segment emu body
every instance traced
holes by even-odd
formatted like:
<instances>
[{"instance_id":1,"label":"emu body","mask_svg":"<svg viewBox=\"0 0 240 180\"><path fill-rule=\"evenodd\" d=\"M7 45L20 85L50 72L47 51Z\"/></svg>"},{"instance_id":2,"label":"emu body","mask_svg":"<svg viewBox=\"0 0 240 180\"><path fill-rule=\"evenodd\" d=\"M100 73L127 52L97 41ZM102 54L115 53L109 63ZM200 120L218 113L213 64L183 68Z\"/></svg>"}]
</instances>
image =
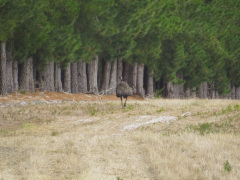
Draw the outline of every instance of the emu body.
<instances>
[{"instance_id":1,"label":"emu body","mask_svg":"<svg viewBox=\"0 0 240 180\"><path fill-rule=\"evenodd\" d=\"M132 89L126 82L122 81L122 79L120 76L121 82L117 84L116 92L116 96L119 97L120 97L122 106L123 107L121 108L126 107L126 105L127 97L133 95ZM126 99L124 105L122 102L122 98L125 98Z\"/></svg>"}]
</instances>

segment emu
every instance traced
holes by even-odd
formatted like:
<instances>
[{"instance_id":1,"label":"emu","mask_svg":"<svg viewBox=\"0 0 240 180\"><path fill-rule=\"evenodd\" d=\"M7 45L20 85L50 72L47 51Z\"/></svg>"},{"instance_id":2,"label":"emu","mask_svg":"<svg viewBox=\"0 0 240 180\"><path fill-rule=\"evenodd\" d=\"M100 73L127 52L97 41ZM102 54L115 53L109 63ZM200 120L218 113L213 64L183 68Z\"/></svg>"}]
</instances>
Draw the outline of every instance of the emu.
<instances>
[{"instance_id":1,"label":"emu","mask_svg":"<svg viewBox=\"0 0 240 180\"><path fill-rule=\"evenodd\" d=\"M126 105L127 97L133 95L132 88L126 83L128 82L123 81L123 79L120 75L119 79L120 77L121 82L117 84L116 91L116 96L119 97L120 97L122 106L123 107L121 108L126 107ZM124 104L123 106L122 99L123 98L125 98L126 99Z\"/></svg>"}]
</instances>

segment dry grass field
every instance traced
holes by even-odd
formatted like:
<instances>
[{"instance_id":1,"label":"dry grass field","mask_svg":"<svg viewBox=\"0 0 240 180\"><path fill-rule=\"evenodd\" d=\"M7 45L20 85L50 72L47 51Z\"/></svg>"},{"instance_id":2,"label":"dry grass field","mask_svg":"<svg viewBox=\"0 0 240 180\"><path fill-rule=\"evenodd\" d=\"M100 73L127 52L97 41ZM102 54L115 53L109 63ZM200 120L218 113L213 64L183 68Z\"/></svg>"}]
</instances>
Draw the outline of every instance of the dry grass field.
<instances>
[{"instance_id":1,"label":"dry grass field","mask_svg":"<svg viewBox=\"0 0 240 180\"><path fill-rule=\"evenodd\" d=\"M121 109L120 100L115 98L102 98L89 101L69 101L65 100L60 103L40 103L8 106L0 108L0 180L14 180L18 179L39 180L65 179L108 180L122 180L195 179L204 180L208 179L217 180L221 179L234 180L240 179L240 101L228 100L210 100L190 99L186 100L168 99L145 99L133 98L129 100L125 109ZM6 102L6 98L2 98Z\"/></svg>"}]
</instances>

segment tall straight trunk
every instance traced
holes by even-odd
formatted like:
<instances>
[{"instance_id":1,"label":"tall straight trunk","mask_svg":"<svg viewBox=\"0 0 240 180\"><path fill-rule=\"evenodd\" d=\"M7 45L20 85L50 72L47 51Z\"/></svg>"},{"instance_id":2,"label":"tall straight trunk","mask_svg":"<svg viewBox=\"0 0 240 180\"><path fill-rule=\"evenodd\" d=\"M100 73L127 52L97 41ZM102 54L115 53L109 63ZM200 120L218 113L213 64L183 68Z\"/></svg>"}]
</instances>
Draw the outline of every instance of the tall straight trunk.
<instances>
[{"instance_id":1,"label":"tall straight trunk","mask_svg":"<svg viewBox=\"0 0 240 180\"><path fill-rule=\"evenodd\" d=\"M97 81L97 86L99 89L100 90L101 90L103 78L104 64L104 58L100 58L98 61L98 66ZM88 72L88 67L87 70Z\"/></svg>"},{"instance_id":2,"label":"tall straight trunk","mask_svg":"<svg viewBox=\"0 0 240 180\"><path fill-rule=\"evenodd\" d=\"M173 84L173 90L174 98L184 98L184 85L182 84ZM177 78L182 80L183 79L181 74L179 74L178 73Z\"/></svg>"},{"instance_id":3,"label":"tall straight trunk","mask_svg":"<svg viewBox=\"0 0 240 180\"><path fill-rule=\"evenodd\" d=\"M110 77L111 67L111 63L108 61L104 61L103 76L102 84L101 88L101 92L105 94L108 94L109 88Z\"/></svg>"},{"instance_id":4,"label":"tall straight trunk","mask_svg":"<svg viewBox=\"0 0 240 180\"><path fill-rule=\"evenodd\" d=\"M51 92L55 91L54 82L54 62L51 62L45 67L44 71L40 72L39 73L40 86L42 91L47 91Z\"/></svg>"},{"instance_id":5,"label":"tall straight trunk","mask_svg":"<svg viewBox=\"0 0 240 180\"><path fill-rule=\"evenodd\" d=\"M203 97L205 100L208 96L208 84L209 83L205 82L203 84Z\"/></svg>"},{"instance_id":6,"label":"tall straight trunk","mask_svg":"<svg viewBox=\"0 0 240 180\"><path fill-rule=\"evenodd\" d=\"M72 62L71 65L71 92L74 93L78 93L78 77L77 62Z\"/></svg>"},{"instance_id":7,"label":"tall straight trunk","mask_svg":"<svg viewBox=\"0 0 240 180\"><path fill-rule=\"evenodd\" d=\"M91 61L88 65L88 83L89 91L90 93L97 94L98 92L97 80L98 70L98 55L96 55Z\"/></svg>"},{"instance_id":8,"label":"tall straight trunk","mask_svg":"<svg viewBox=\"0 0 240 180\"><path fill-rule=\"evenodd\" d=\"M12 54L11 52L7 52L7 57L6 66L6 70L7 76L6 74L7 82L7 91L8 93L12 93L14 91L13 78L13 65Z\"/></svg>"},{"instance_id":9,"label":"tall straight trunk","mask_svg":"<svg viewBox=\"0 0 240 180\"><path fill-rule=\"evenodd\" d=\"M153 76L150 74L148 74L147 85L147 95L148 97L153 98L154 96L154 83Z\"/></svg>"},{"instance_id":10,"label":"tall straight trunk","mask_svg":"<svg viewBox=\"0 0 240 180\"><path fill-rule=\"evenodd\" d=\"M107 94L113 95L111 94L116 94L117 78L117 59L115 59L111 66L110 82L109 83L109 93Z\"/></svg>"},{"instance_id":11,"label":"tall straight trunk","mask_svg":"<svg viewBox=\"0 0 240 180\"><path fill-rule=\"evenodd\" d=\"M234 85L231 85L231 99L236 99L236 89Z\"/></svg>"},{"instance_id":12,"label":"tall straight trunk","mask_svg":"<svg viewBox=\"0 0 240 180\"><path fill-rule=\"evenodd\" d=\"M85 93L87 92L87 76L86 67L86 63L84 61L80 61L77 63L78 71L78 92Z\"/></svg>"},{"instance_id":13,"label":"tall straight trunk","mask_svg":"<svg viewBox=\"0 0 240 180\"><path fill-rule=\"evenodd\" d=\"M18 82L18 62L17 61L13 61L13 91L16 92L17 92L19 87Z\"/></svg>"},{"instance_id":14,"label":"tall straight trunk","mask_svg":"<svg viewBox=\"0 0 240 180\"><path fill-rule=\"evenodd\" d=\"M179 85L178 84L174 84L173 82L173 98L179 98Z\"/></svg>"},{"instance_id":15,"label":"tall straight trunk","mask_svg":"<svg viewBox=\"0 0 240 180\"><path fill-rule=\"evenodd\" d=\"M137 92L137 82L138 68L138 64L136 63L135 62L133 66L132 77L132 89L134 94L138 93Z\"/></svg>"},{"instance_id":16,"label":"tall straight trunk","mask_svg":"<svg viewBox=\"0 0 240 180\"><path fill-rule=\"evenodd\" d=\"M0 94L5 95L7 94L7 84L6 69L6 42L0 42L0 54L1 52L0 59Z\"/></svg>"},{"instance_id":17,"label":"tall straight trunk","mask_svg":"<svg viewBox=\"0 0 240 180\"><path fill-rule=\"evenodd\" d=\"M198 95L199 98L206 99L208 96L208 83L207 82L203 82L200 86L199 88Z\"/></svg>"},{"instance_id":18,"label":"tall straight trunk","mask_svg":"<svg viewBox=\"0 0 240 180\"><path fill-rule=\"evenodd\" d=\"M30 57L26 59L23 63L19 65L19 89L24 91L31 92L35 91L34 83L33 72L33 59L34 58Z\"/></svg>"},{"instance_id":19,"label":"tall straight trunk","mask_svg":"<svg viewBox=\"0 0 240 180\"><path fill-rule=\"evenodd\" d=\"M195 98L196 96L196 87L194 87L191 91L191 98Z\"/></svg>"},{"instance_id":20,"label":"tall straight trunk","mask_svg":"<svg viewBox=\"0 0 240 180\"><path fill-rule=\"evenodd\" d=\"M117 62L117 83L119 83L121 81L119 77L122 77L123 75L123 64L121 59L118 59Z\"/></svg>"},{"instance_id":21,"label":"tall straight trunk","mask_svg":"<svg viewBox=\"0 0 240 180\"><path fill-rule=\"evenodd\" d=\"M172 82L168 82L166 85L166 97L169 98L173 98L174 97L174 93L173 95L174 92L174 90L173 83Z\"/></svg>"},{"instance_id":22,"label":"tall straight trunk","mask_svg":"<svg viewBox=\"0 0 240 180\"><path fill-rule=\"evenodd\" d=\"M184 98L184 85L182 84L179 85L180 93L180 98Z\"/></svg>"},{"instance_id":23,"label":"tall straight trunk","mask_svg":"<svg viewBox=\"0 0 240 180\"><path fill-rule=\"evenodd\" d=\"M216 93L214 83L210 83L208 89L209 89L209 93L208 97L212 99L215 99L216 95Z\"/></svg>"},{"instance_id":24,"label":"tall straight trunk","mask_svg":"<svg viewBox=\"0 0 240 180\"><path fill-rule=\"evenodd\" d=\"M137 93L141 95L143 97L145 97L145 92L143 84L144 82L144 64L138 64L137 71L138 76L137 77Z\"/></svg>"},{"instance_id":25,"label":"tall straight trunk","mask_svg":"<svg viewBox=\"0 0 240 180\"><path fill-rule=\"evenodd\" d=\"M240 98L240 88L238 87L236 87L235 89L236 93L235 91L236 97L236 99L239 100Z\"/></svg>"},{"instance_id":26,"label":"tall straight trunk","mask_svg":"<svg viewBox=\"0 0 240 180\"><path fill-rule=\"evenodd\" d=\"M130 63L129 65L128 70L128 77L127 82L132 89L133 87L133 67Z\"/></svg>"},{"instance_id":27,"label":"tall straight trunk","mask_svg":"<svg viewBox=\"0 0 240 180\"><path fill-rule=\"evenodd\" d=\"M129 76L129 69L130 67L128 63L126 62L124 62L123 67L123 80L127 82L128 82Z\"/></svg>"},{"instance_id":28,"label":"tall straight trunk","mask_svg":"<svg viewBox=\"0 0 240 180\"><path fill-rule=\"evenodd\" d=\"M33 58L31 57L29 58L28 59L29 73L29 90L30 92L34 92L35 90L35 82L34 77L33 62Z\"/></svg>"},{"instance_id":29,"label":"tall straight trunk","mask_svg":"<svg viewBox=\"0 0 240 180\"><path fill-rule=\"evenodd\" d=\"M201 83L200 86L196 89L198 89L197 93L197 97L200 98L202 98L203 94L202 96L203 93L201 92L203 92L202 85Z\"/></svg>"},{"instance_id":30,"label":"tall straight trunk","mask_svg":"<svg viewBox=\"0 0 240 180\"><path fill-rule=\"evenodd\" d=\"M183 84L174 84L173 86L173 90L174 98L184 98L184 88Z\"/></svg>"},{"instance_id":31,"label":"tall straight trunk","mask_svg":"<svg viewBox=\"0 0 240 180\"><path fill-rule=\"evenodd\" d=\"M191 91L188 87L185 92L185 96L186 98L190 98L191 96Z\"/></svg>"},{"instance_id":32,"label":"tall straight trunk","mask_svg":"<svg viewBox=\"0 0 240 180\"><path fill-rule=\"evenodd\" d=\"M63 91L62 87L61 74L61 69L57 63L54 63L55 68L54 69L54 81L55 91L58 92L62 92Z\"/></svg>"},{"instance_id":33,"label":"tall straight trunk","mask_svg":"<svg viewBox=\"0 0 240 180\"><path fill-rule=\"evenodd\" d=\"M64 75L63 80L63 86L64 92L68 92L71 93L71 70L70 65L69 63L65 69L64 68L63 75L64 73L63 77Z\"/></svg>"},{"instance_id":34,"label":"tall straight trunk","mask_svg":"<svg viewBox=\"0 0 240 180\"><path fill-rule=\"evenodd\" d=\"M154 95L154 82L152 74L154 74L148 69L150 68L146 68L146 76L145 74L146 78L145 80L146 86L146 96L152 98ZM134 70L134 65L133 68Z\"/></svg>"}]
</instances>

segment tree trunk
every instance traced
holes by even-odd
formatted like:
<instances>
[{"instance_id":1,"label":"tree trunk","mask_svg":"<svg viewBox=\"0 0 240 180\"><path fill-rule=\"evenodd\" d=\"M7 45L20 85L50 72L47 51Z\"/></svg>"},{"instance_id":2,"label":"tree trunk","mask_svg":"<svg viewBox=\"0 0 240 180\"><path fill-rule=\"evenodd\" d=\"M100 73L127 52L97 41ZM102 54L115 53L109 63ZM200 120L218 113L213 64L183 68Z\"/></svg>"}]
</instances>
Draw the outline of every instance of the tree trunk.
<instances>
[{"instance_id":1,"label":"tree trunk","mask_svg":"<svg viewBox=\"0 0 240 180\"><path fill-rule=\"evenodd\" d=\"M154 96L154 82L152 72L149 71L149 69L147 69L147 95L148 97L153 98Z\"/></svg>"},{"instance_id":2,"label":"tree trunk","mask_svg":"<svg viewBox=\"0 0 240 180\"><path fill-rule=\"evenodd\" d=\"M216 90L215 93L215 99L220 99L220 96Z\"/></svg>"},{"instance_id":3,"label":"tree trunk","mask_svg":"<svg viewBox=\"0 0 240 180\"><path fill-rule=\"evenodd\" d=\"M179 85L177 84L173 84L173 96L172 94L173 98L179 98Z\"/></svg>"},{"instance_id":4,"label":"tree trunk","mask_svg":"<svg viewBox=\"0 0 240 180\"><path fill-rule=\"evenodd\" d=\"M87 92L87 76L86 67L86 63L84 61L80 61L77 63L78 71L78 92L85 93Z\"/></svg>"},{"instance_id":5,"label":"tree trunk","mask_svg":"<svg viewBox=\"0 0 240 180\"><path fill-rule=\"evenodd\" d=\"M34 76L33 72L34 74L33 69L33 58L31 57L29 58L28 59L28 63L29 69L28 67L29 71L29 90L30 92L34 92L35 90L35 85Z\"/></svg>"},{"instance_id":6,"label":"tree trunk","mask_svg":"<svg viewBox=\"0 0 240 180\"><path fill-rule=\"evenodd\" d=\"M23 63L19 65L19 89L25 91L30 92L34 92L35 90L34 84L33 71L33 59L34 58L30 57L26 59Z\"/></svg>"},{"instance_id":7,"label":"tree trunk","mask_svg":"<svg viewBox=\"0 0 240 180\"><path fill-rule=\"evenodd\" d=\"M116 94L117 78L117 60L115 59L111 66L110 82L109 85L109 93L110 95L115 94Z\"/></svg>"},{"instance_id":8,"label":"tree trunk","mask_svg":"<svg viewBox=\"0 0 240 180\"><path fill-rule=\"evenodd\" d=\"M188 87L185 92L185 96L186 98L190 98L191 96L191 91Z\"/></svg>"},{"instance_id":9,"label":"tree trunk","mask_svg":"<svg viewBox=\"0 0 240 180\"><path fill-rule=\"evenodd\" d=\"M61 74L61 69L58 64L54 63L55 64L54 75L55 73L54 78L55 91L58 92L62 92L63 91L62 87Z\"/></svg>"},{"instance_id":10,"label":"tree trunk","mask_svg":"<svg viewBox=\"0 0 240 180\"><path fill-rule=\"evenodd\" d=\"M7 94L7 84L6 69L6 42L0 42L0 54L1 52L0 59L0 94L5 95Z\"/></svg>"},{"instance_id":11,"label":"tree trunk","mask_svg":"<svg viewBox=\"0 0 240 180\"><path fill-rule=\"evenodd\" d=\"M120 81L120 78L118 78L123 76L123 64L121 59L118 59L117 62L117 83L121 82Z\"/></svg>"},{"instance_id":12,"label":"tree trunk","mask_svg":"<svg viewBox=\"0 0 240 180\"><path fill-rule=\"evenodd\" d=\"M240 98L240 88L238 87L239 88L235 88L236 94L235 92L236 96L236 99L239 100Z\"/></svg>"},{"instance_id":13,"label":"tree trunk","mask_svg":"<svg viewBox=\"0 0 240 180\"><path fill-rule=\"evenodd\" d=\"M147 92L147 96L151 98L155 97L154 96L154 83L153 76L151 75L148 76Z\"/></svg>"},{"instance_id":14,"label":"tree trunk","mask_svg":"<svg viewBox=\"0 0 240 180\"><path fill-rule=\"evenodd\" d=\"M174 85L174 90L173 88L174 93L173 93L175 98L184 98L184 89L183 84L174 84L173 87Z\"/></svg>"},{"instance_id":15,"label":"tree trunk","mask_svg":"<svg viewBox=\"0 0 240 180\"><path fill-rule=\"evenodd\" d=\"M203 84L203 97L205 100L208 96L208 84L209 83L205 82Z\"/></svg>"},{"instance_id":16,"label":"tree trunk","mask_svg":"<svg viewBox=\"0 0 240 180\"><path fill-rule=\"evenodd\" d=\"M98 68L98 56L96 55L91 61L88 65L88 82L89 92L95 94L99 93L98 92L97 80Z\"/></svg>"},{"instance_id":17,"label":"tree trunk","mask_svg":"<svg viewBox=\"0 0 240 180\"><path fill-rule=\"evenodd\" d=\"M236 89L234 85L231 85L231 99L236 99Z\"/></svg>"},{"instance_id":18,"label":"tree trunk","mask_svg":"<svg viewBox=\"0 0 240 180\"><path fill-rule=\"evenodd\" d=\"M208 97L212 99L215 99L216 95L215 86L214 88L214 83L210 83L209 86L209 96Z\"/></svg>"},{"instance_id":19,"label":"tree trunk","mask_svg":"<svg viewBox=\"0 0 240 180\"><path fill-rule=\"evenodd\" d=\"M172 82L168 82L166 86L166 97L169 98L173 98L174 97L173 95L174 91L173 93L174 89L173 84Z\"/></svg>"},{"instance_id":20,"label":"tree trunk","mask_svg":"<svg viewBox=\"0 0 240 180\"><path fill-rule=\"evenodd\" d=\"M123 67L123 80L126 82L128 82L129 76L128 78L129 74L129 64L126 62L124 62Z\"/></svg>"},{"instance_id":21,"label":"tree trunk","mask_svg":"<svg viewBox=\"0 0 240 180\"><path fill-rule=\"evenodd\" d=\"M184 85L182 84L173 84L173 94L174 98L184 98ZM179 74L178 73L177 78L182 80L183 79L181 74Z\"/></svg>"},{"instance_id":22,"label":"tree trunk","mask_svg":"<svg viewBox=\"0 0 240 180\"><path fill-rule=\"evenodd\" d=\"M7 82L7 92L9 93L13 93L14 89L13 80L13 65L12 54L11 52L7 52L7 57L6 66L6 70L7 76L6 74Z\"/></svg>"},{"instance_id":23,"label":"tree trunk","mask_svg":"<svg viewBox=\"0 0 240 180\"><path fill-rule=\"evenodd\" d=\"M203 82L200 86L199 88L198 95L199 98L206 99L208 96L208 83L207 82Z\"/></svg>"},{"instance_id":24,"label":"tree trunk","mask_svg":"<svg viewBox=\"0 0 240 180\"><path fill-rule=\"evenodd\" d=\"M182 84L178 85L181 87L179 87L180 89L180 98L184 98L184 85Z\"/></svg>"},{"instance_id":25,"label":"tree trunk","mask_svg":"<svg viewBox=\"0 0 240 180\"><path fill-rule=\"evenodd\" d=\"M39 72L39 76L41 91L46 91L51 92L55 91L54 82L54 62L50 62L45 68L43 72Z\"/></svg>"},{"instance_id":26,"label":"tree trunk","mask_svg":"<svg viewBox=\"0 0 240 180\"><path fill-rule=\"evenodd\" d=\"M71 71L70 64L68 64L66 68L67 69L64 69L63 75L64 73L63 77L64 75L63 80L63 86L64 92L72 93L71 92Z\"/></svg>"},{"instance_id":27,"label":"tree trunk","mask_svg":"<svg viewBox=\"0 0 240 180\"><path fill-rule=\"evenodd\" d=\"M131 88L133 88L133 67L130 63L128 66L129 66L128 69L128 78L126 82L128 83ZM143 84L144 84L144 83L143 82Z\"/></svg>"},{"instance_id":28,"label":"tree trunk","mask_svg":"<svg viewBox=\"0 0 240 180\"><path fill-rule=\"evenodd\" d=\"M141 95L143 97L145 97L145 91L143 87L145 86L143 86L144 80L144 64L138 64L137 70L138 74L137 79L137 93Z\"/></svg>"},{"instance_id":29,"label":"tree trunk","mask_svg":"<svg viewBox=\"0 0 240 180\"><path fill-rule=\"evenodd\" d=\"M191 98L196 98L196 87L194 87L191 91Z\"/></svg>"},{"instance_id":30,"label":"tree trunk","mask_svg":"<svg viewBox=\"0 0 240 180\"><path fill-rule=\"evenodd\" d=\"M77 70L78 72L77 66L77 62L72 62L71 65L71 92L74 93L78 93L78 74Z\"/></svg>"},{"instance_id":31,"label":"tree trunk","mask_svg":"<svg viewBox=\"0 0 240 180\"><path fill-rule=\"evenodd\" d=\"M138 64L136 63L135 62L133 66L132 81L132 86L133 94L136 94L137 92L137 80L138 68Z\"/></svg>"},{"instance_id":32,"label":"tree trunk","mask_svg":"<svg viewBox=\"0 0 240 180\"><path fill-rule=\"evenodd\" d=\"M104 61L103 75L103 79L102 83L101 92L104 94L110 94L108 93L109 89L110 75L111 69L111 63L108 61Z\"/></svg>"},{"instance_id":33,"label":"tree trunk","mask_svg":"<svg viewBox=\"0 0 240 180\"><path fill-rule=\"evenodd\" d=\"M15 88L12 90L17 92L19 87L18 84L18 62L17 61L13 61L13 87Z\"/></svg>"}]
</instances>

